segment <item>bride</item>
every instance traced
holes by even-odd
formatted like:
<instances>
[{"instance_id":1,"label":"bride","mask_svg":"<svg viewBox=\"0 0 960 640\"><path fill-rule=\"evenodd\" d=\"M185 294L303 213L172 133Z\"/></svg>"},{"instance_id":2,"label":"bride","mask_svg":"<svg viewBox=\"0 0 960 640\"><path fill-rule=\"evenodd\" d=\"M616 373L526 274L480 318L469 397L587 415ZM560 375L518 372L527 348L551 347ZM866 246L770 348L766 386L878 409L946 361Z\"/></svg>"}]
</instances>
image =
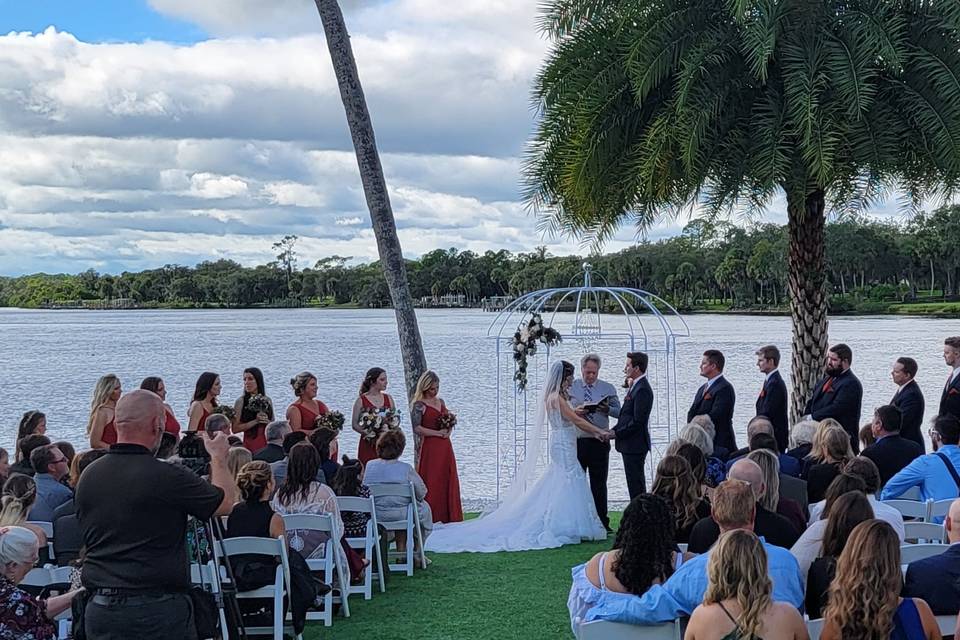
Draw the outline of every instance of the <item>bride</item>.
<instances>
[{"instance_id":1,"label":"bride","mask_svg":"<svg viewBox=\"0 0 960 640\"><path fill-rule=\"evenodd\" d=\"M537 414L536 430L528 441L526 457L509 489L498 507L475 520L436 527L426 543L425 550L436 552L496 552L551 548L573 543L580 543L583 539L600 540L606 538L606 531L598 517L585 473L577 461L576 433L578 428L601 440L608 439L608 433L596 427L577 415L568 401L568 392L573 380L574 366L567 361L558 361L550 369ZM538 468L539 449L549 423L549 462L543 470Z\"/></svg>"}]
</instances>

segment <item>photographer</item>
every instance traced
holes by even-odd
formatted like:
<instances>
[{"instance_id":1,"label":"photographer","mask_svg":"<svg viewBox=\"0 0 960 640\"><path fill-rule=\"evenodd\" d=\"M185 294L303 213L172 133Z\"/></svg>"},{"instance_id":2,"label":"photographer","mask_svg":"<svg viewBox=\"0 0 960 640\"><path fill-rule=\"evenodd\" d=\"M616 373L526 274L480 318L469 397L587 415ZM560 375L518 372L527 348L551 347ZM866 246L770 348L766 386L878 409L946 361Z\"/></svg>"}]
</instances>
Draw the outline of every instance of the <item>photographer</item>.
<instances>
[{"instance_id":1,"label":"photographer","mask_svg":"<svg viewBox=\"0 0 960 640\"><path fill-rule=\"evenodd\" d=\"M151 391L137 390L123 396L117 403L115 415L118 440L104 457L89 466L81 478L76 492L76 505L86 551L82 580L90 595L85 612L85 629L88 640L155 639L196 639L196 634L189 594L190 580L186 544L187 515L203 520L229 513L236 500L236 487L226 467L227 435L200 436L210 458L210 484L184 468L155 459L164 429L165 411L161 399Z\"/></svg>"}]
</instances>

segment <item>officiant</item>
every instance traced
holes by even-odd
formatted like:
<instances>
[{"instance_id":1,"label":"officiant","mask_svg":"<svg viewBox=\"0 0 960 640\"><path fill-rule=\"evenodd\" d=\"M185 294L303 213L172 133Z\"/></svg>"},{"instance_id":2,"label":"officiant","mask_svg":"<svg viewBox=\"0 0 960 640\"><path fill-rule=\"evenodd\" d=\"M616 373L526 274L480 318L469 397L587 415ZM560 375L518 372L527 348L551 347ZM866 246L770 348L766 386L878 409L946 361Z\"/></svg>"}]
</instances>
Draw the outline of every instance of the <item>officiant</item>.
<instances>
[{"instance_id":1,"label":"officiant","mask_svg":"<svg viewBox=\"0 0 960 640\"><path fill-rule=\"evenodd\" d=\"M569 391L571 405L576 408L577 413L594 425L605 430L610 430L609 417L619 417L620 403L615 386L598 378L602 360L598 354L590 353L581 358L581 377L574 381ZM577 454L579 463L588 474L590 485L598 516L609 533L610 530L607 509L607 485L610 449L609 441L601 441L586 433L578 431Z\"/></svg>"}]
</instances>

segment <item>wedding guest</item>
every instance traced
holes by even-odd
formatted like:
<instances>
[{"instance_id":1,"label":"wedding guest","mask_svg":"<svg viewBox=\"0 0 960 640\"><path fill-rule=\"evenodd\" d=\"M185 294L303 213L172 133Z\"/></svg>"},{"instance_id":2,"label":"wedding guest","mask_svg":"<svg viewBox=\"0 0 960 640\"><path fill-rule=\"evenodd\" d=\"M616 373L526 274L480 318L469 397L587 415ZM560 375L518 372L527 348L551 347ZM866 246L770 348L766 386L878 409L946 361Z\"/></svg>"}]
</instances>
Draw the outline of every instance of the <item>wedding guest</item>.
<instances>
[{"instance_id":1,"label":"wedding guest","mask_svg":"<svg viewBox=\"0 0 960 640\"><path fill-rule=\"evenodd\" d=\"M710 556L707 569L708 583L703 603L694 610L686 629L685 640L728 640L732 638L762 638L766 640L806 640L809 636L804 621L795 606L787 602L775 602L771 596L773 589L771 580L768 574L767 559L763 544L752 531L734 530L722 535Z\"/></svg>"},{"instance_id":2,"label":"wedding guest","mask_svg":"<svg viewBox=\"0 0 960 640\"><path fill-rule=\"evenodd\" d=\"M80 552L83 546L82 534L76 514L76 500L72 497L54 510L53 525L54 538L53 542L56 561L59 566L66 566L75 562L80 556ZM83 473L90 464L107 454L108 450L104 449L93 449L82 452L75 457L70 470L70 486L75 490Z\"/></svg>"},{"instance_id":3,"label":"wedding guest","mask_svg":"<svg viewBox=\"0 0 960 640\"><path fill-rule=\"evenodd\" d=\"M284 456L281 460L271 463L271 469L274 475L275 483L276 487L282 486L286 477L289 458L289 453L296 444L306 441L306 433L302 431L292 431L284 437L282 445Z\"/></svg>"},{"instance_id":4,"label":"wedding guest","mask_svg":"<svg viewBox=\"0 0 960 640\"><path fill-rule=\"evenodd\" d=\"M945 338L943 350L944 361L950 369L945 386L942 391L938 409L938 416L951 415L960 420L960 336Z\"/></svg>"},{"instance_id":5,"label":"wedding guest","mask_svg":"<svg viewBox=\"0 0 960 640\"><path fill-rule=\"evenodd\" d=\"M58 448L67 460L68 470L76 454L75 449L71 443L67 441L60 441L52 443L56 448Z\"/></svg>"},{"instance_id":6,"label":"wedding guest","mask_svg":"<svg viewBox=\"0 0 960 640\"><path fill-rule=\"evenodd\" d=\"M723 376L725 357L720 351L710 349L704 352L700 366L700 375L708 380L698 390L694 400L687 414L688 423L697 415L705 414L710 416L716 428L716 433L713 444L718 448L722 448L725 455L737 449L732 423L735 404L735 393L733 387Z\"/></svg>"},{"instance_id":7,"label":"wedding guest","mask_svg":"<svg viewBox=\"0 0 960 640\"><path fill-rule=\"evenodd\" d=\"M650 494L641 494L630 501L623 513L612 550L596 554L586 563L577 566L572 570L573 580L568 599L568 607L573 631L577 636L579 626L590 609L607 601L615 601L627 596L640 596L653 585L664 583L683 562L683 556L676 550L674 524L675 518L666 499Z\"/></svg>"},{"instance_id":8,"label":"wedding guest","mask_svg":"<svg viewBox=\"0 0 960 640\"><path fill-rule=\"evenodd\" d=\"M706 498L708 497L708 486L706 480L707 463L702 451L696 446L690 443L677 439L668 448L667 455L676 455L686 460L690 466L691 471L700 488L700 494Z\"/></svg>"},{"instance_id":9,"label":"wedding guest","mask_svg":"<svg viewBox=\"0 0 960 640\"><path fill-rule=\"evenodd\" d=\"M862 394L862 385L850 368L852 363L852 350L843 343L834 345L828 350L825 368L825 376L817 383L803 412L815 420L823 420L831 417L838 422L849 436L852 452L859 452L858 434L860 426L860 421Z\"/></svg>"},{"instance_id":10,"label":"wedding guest","mask_svg":"<svg viewBox=\"0 0 960 640\"><path fill-rule=\"evenodd\" d=\"M337 436L337 432L326 428L318 428L309 434L307 439L310 444L316 448L321 458L321 474L317 479L331 487L334 478L340 466L334 459L331 459L331 445L335 440Z\"/></svg>"},{"instance_id":11,"label":"wedding guest","mask_svg":"<svg viewBox=\"0 0 960 640\"><path fill-rule=\"evenodd\" d=\"M934 453L923 455L915 459L886 483L881 494L881 500L897 498L912 487L919 487L922 500L939 500L957 497L960 484L954 479L960 466L960 420L952 415L941 415L934 419L930 434L938 444L938 448Z\"/></svg>"},{"instance_id":12,"label":"wedding guest","mask_svg":"<svg viewBox=\"0 0 960 640\"><path fill-rule=\"evenodd\" d=\"M801 464L793 457L786 454L777 452L778 446L775 439L772 435L764 433L757 433L750 441L750 451L765 450L769 451L777 456L780 471L778 475L779 483L779 495L781 500L786 499L796 503L804 515L804 522L808 513L808 501L806 481L783 472L783 466L785 462L798 470Z\"/></svg>"},{"instance_id":13,"label":"wedding guest","mask_svg":"<svg viewBox=\"0 0 960 640\"><path fill-rule=\"evenodd\" d=\"M236 479L244 465L252 461L252 455L248 449L242 446L232 446L228 451L226 460L228 469L232 478Z\"/></svg>"},{"instance_id":14,"label":"wedding guest","mask_svg":"<svg viewBox=\"0 0 960 640\"><path fill-rule=\"evenodd\" d=\"M773 429L772 434L776 438L779 454L787 450L789 436L788 411L788 398L787 387L779 372L780 350L774 345L768 345L758 349L755 353L758 368L765 378L757 399L755 408L757 416L764 416L771 422Z\"/></svg>"},{"instance_id":15,"label":"wedding guest","mask_svg":"<svg viewBox=\"0 0 960 640\"><path fill-rule=\"evenodd\" d=\"M378 484L413 484L424 541L433 530L433 519L430 505L424 500L428 489L422 479L410 464L399 460L405 447L406 439L402 431L396 430L387 430L377 441L377 457L365 465L364 481L369 485ZM385 521L401 521L406 519L406 501L389 496L375 497L378 519ZM395 532L398 551L405 551L407 542L405 532Z\"/></svg>"},{"instance_id":16,"label":"wedding guest","mask_svg":"<svg viewBox=\"0 0 960 640\"><path fill-rule=\"evenodd\" d=\"M14 449L16 462L21 460L19 444L22 439L35 434L44 435L46 431L46 418L45 414L37 410L30 410L23 414L18 426L18 430Z\"/></svg>"},{"instance_id":17,"label":"wedding guest","mask_svg":"<svg viewBox=\"0 0 960 640\"><path fill-rule=\"evenodd\" d=\"M360 435L358 457L364 465L377 457L376 444L364 436L359 420L361 413L366 412L378 412L391 409L395 406L390 396L384 392L388 383L386 371L375 366L367 371L361 384L359 398L353 403L351 427Z\"/></svg>"},{"instance_id":18,"label":"wedding guest","mask_svg":"<svg viewBox=\"0 0 960 640\"><path fill-rule=\"evenodd\" d=\"M9 455L6 449L0 447L0 487L10 475L10 460Z\"/></svg>"},{"instance_id":19,"label":"wedding guest","mask_svg":"<svg viewBox=\"0 0 960 640\"><path fill-rule=\"evenodd\" d=\"M835 502L843 495L850 492L864 493L865 485L861 479L850 474L842 474L836 477L827 491L826 507L802 534L795 544L790 549L797 561L802 574L806 576L811 565L821 554L823 539L828 522L827 516L831 511Z\"/></svg>"},{"instance_id":20,"label":"wedding guest","mask_svg":"<svg viewBox=\"0 0 960 640\"><path fill-rule=\"evenodd\" d=\"M31 454L30 459L35 471L35 476L37 499L30 511L28 520L33 521L53 523L55 509L69 500L73 497L73 491L60 482L69 474L69 465L65 456L56 446L51 444L35 449Z\"/></svg>"},{"instance_id":21,"label":"wedding guest","mask_svg":"<svg viewBox=\"0 0 960 640\"><path fill-rule=\"evenodd\" d=\"M906 569L903 596L921 598L927 601L935 615L956 615L960 610L960 544L960 499L952 501L945 523L945 529L949 546L943 553L911 562Z\"/></svg>"},{"instance_id":22,"label":"wedding guest","mask_svg":"<svg viewBox=\"0 0 960 640\"><path fill-rule=\"evenodd\" d=\"M809 454L812 448L813 439L819 423L812 420L803 420L798 422L791 428L790 437L790 448L785 454L792 456L802 463Z\"/></svg>"},{"instance_id":23,"label":"wedding guest","mask_svg":"<svg viewBox=\"0 0 960 640\"><path fill-rule=\"evenodd\" d=\"M761 470L765 489L763 495L760 500L760 504L767 510L782 516L788 520L797 532L802 532L806 527L806 519L802 508L797 502L782 495L780 485L781 476L778 455L772 450L761 448L749 453L746 459L755 462ZM773 446L777 446L773 437L766 434L759 434L770 438Z\"/></svg>"},{"instance_id":24,"label":"wedding guest","mask_svg":"<svg viewBox=\"0 0 960 640\"><path fill-rule=\"evenodd\" d=\"M37 498L37 487L34 478L20 474L13 474L4 484L0 493L0 527L15 526L24 526L33 532L44 547L47 543L47 538L43 530L35 525L27 523L28 516Z\"/></svg>"},{"instance_id":25,"label":"wedding guest","mask_svg":"<svg viewBox=\"0 0 960 640\"><path fill-rule=\"evenodd\" d=\"M198 377L190 406L188 410L188 431L204 431L207 419L218 405L218 397L221 391L221 382L218 374L211 372L204 372Z\"/></svg>"},{"instance_id":26,"label":"wedding guest","mask_svg":"<svg viewBox=\"0 0 960 640\"><path fill-rule=\"evenodd\" d=\"M828 601L824 613L824 623L820 639L825 640L846 640L858 638L901 638L907 640L939 640L941 635L937 622L927 603L920 599L900 598L902 579L899 542L895 533L887 523L877 520L868 520L855 527L837 563L836 575L830 587Z\"/></svg>"},{"instance_id":27,"label":"wedding guest","mask_svg":"<svg viewBox=\"0 0 960 640\"><path fill-rule=\"evenodd\" d=\"M861 427L859 434L859 438L861 445L861 452L876 443L877 440L873 433L872 421Z\"/></svg>"},{"instance_id":28,"label":"wedding guest","mask_svg":"<svg viewBox=\"0 0 960 640\"><path fill-rule=\"evenodd\" d=\"M865 495L859 491L849 491L834 501L824 523L821 546L817 558L813 560L807 573L805 603L807 612L811 619L822 618L822 610L827 602L829 587L835 576L837 562L843 551L854 528L862 522L873 519L874 513Z\"/></svg>"},{"instance_id":29,"label":"wedding guest","mask_svg":"<svg viewBox=\"0 0 960 640\"><path fill-rule=\"evenodd\" d=\"M35 472L30 462L30 456L35 449L39 447L51 444L50 440L46 435L34 434L25 437L19 441L19 449L20 455L18 461L10 467L10 474L20 474L32 477Z\"/></svg>"},{"instance_id":30,"label":"wedding guest","mask_svg":"<svg viewBox=\"0 0 960 640\"><path fill-rule=\"evenodd\" d=\"M649 428L649 419L654 403L654 392L646 376L649 360L648 354L641 352L628 352L626 356L623 372L626 378L624 385L628 389L611 435L615 440L615 449L622 457L628 492L631 499L646 491L645 460L651 448Z\"/></svg>"},{"instance_id":31,"label":"wedding guest","mask_svg":"<svg viewBox=\"0 0 960 640\"><path fill-rule=\"evenodd\" d=\"M913 358L902 357L897 359L891 372L891 377L898 388L890 403L900 411L902 416L900 433L903 437L919 445L923 454L924 444L921 432L925 407L925 400L921 390L915 379L918 369L918 364Z\"/></svg>"},{"instance_id":32,"label":"wedding guest","mask_svg":"<svg viewBox=\"0 0 960 640\"><path fill-rule=\"evenodd\" d=\"M697 446L703 454L706 462L706 484L710 487L715 487L726 478L725 464L718 457L714 456L714 444L702 427L691 423L682 429L679 435L679 439Z\"/></svg>"},{"instance_id":33,"label":"wedding guest","mask_svg":"<svg viewBox=\"0 0 960 640\"><path fill-rule=\"evenodd\" d=\"M122 393L121 381L114 374L109 374L100 378L96 384L91 403L91 408L88 420L87 431L91 448L106 448L117 442L117 437L114 414L116 405Z\"/></svg>"},{"instance_id":34,"label":"wedding guest","mask_svg":"<svg viewBox=\"0 0 960 640\"><path fill-rule=\"evenodd\" d=\"M343 456L342 463L333 480L331 487L338 497L353 497L370 498L369 487L363 482L363 464L357 459L352 459L347 456ZM366 536L367 523L370 518L370 513L361 512L341 511L344 528L344 532L347 538L361 538Z\"/></svg>"},{"instance_id":35,"label":"wedding guest","mask_svg":"<svg viewBox=\"0 0 960 640\"><path fill-rule=\"evenodd\" d=\"M676 455L666 455L658 465L651 493L668 501L673 517L675 532L675 542L686 544L689 540L691 530L699 520L710 516L710 504L702 497L701 486L695 477L686 459Z\"/></svg>"},{"instance_id":36,"label":"wedding guest","mask_svg":"<svg viewBox=\"0 0 960 640\"><path fill-rule=\"evenodd\" d=\"M879 472L876 466L870 459L863 456L856 456L844 466L843 473L851 475L861 479L864 483L864 490L874 512L875 518L885 521L892 526L902 542L905 536L904 523L902 513L895 508L877 499L881 487ZM811 522L815 513L819 513L820 505L813 505L811 509Z\"/></svg>"},{"instance_id":37,"label":"wedding guest","mask_svg":"<svg viewBox=\"0 0 960 640\"><path fill-rule=\"evenodd\" d=\"M712 419L709 415L703 414L694 416L690 423L700 426L707 434L712 443L716 436L716 429ZM720 456L717 452L717 446L714 446L715 455Z\"/></svg>"},{"instance_id":38,"label":"wedding guest","mask_svg":"<svg viewBox=\"0 0 960 640\"><path fill-rule=\"evenodd\" d=\"M286 419L290 424L293 431L303 431L310 434L315 428L315 422L318 417L329 412L327 406L322 402L316 399L318 388L317 378L311 372L305 371L298 374L290 381L294 394L298 398L286 410Z\"/></svg>"},{"instance_id":39,"label":"wedding guest","mask_svg":"<svg viewBox=\"0 0 960 640\"><path fill-rule=\"evenodd\" d=\"M227 520L226 537L265 537L276 538L286 533L282 517L274 511L270 504L270 498L274 489L274 481L268 463L254 460L243 465L235 475L241 501L235 504Z\"/></svg>"},{"instance_id":40,"label":"wedding guest","mask_svg":"<svg viewBox=\"0 0 960 640\"><path fill-rule=\"evenodd\" d=\"M266 396L262 371L256 367L250 367L243 370L243 395L236 400L234 407L235 416L232 427L233 433L243 433L243 445L254 454L266 446L265 426L274 419L272 400ZM266 404L265 410L257 410L249 406L250 398L256 395L263 396Z\"/></svg>"},{"instance_id":41,"label":"wedding guest","mask_svg":"<svg viewBox=\"0 0 960 640\"><path fill-rule=\"evenodd\" d=\"M843 427L833 421L825 421L819 426L814 438L814 443L805 463L805 468L801 475L807 482L807 489L809 502L814 503L823 499L826 490L833 478L840 474L843 467L854 455L850 445L849 436Z\"/></svg>"},{"instance_id":42,"label":"wedding guest","mask_svg":"<svg viewBox=\"0 0 960 640\"><path fill-rule=\"evenodd\" d=\"M775 438L773 425L767 417L757 415L747 423L747 440L748 446L733 453L726 462L727 471L736 460L746 456L750 451L755 450L754 439L760 436L768 436L774 439L774 450L778 455L781 472L799 478L802 468L801 463L794 457L778 451L779 445Z\"/></svg>"},{"instance_id":43,"label":"wedding guest","mask_svg":"<svg viewBox=\"0 0 960 640\"><path fill-rule=\"evenodd\" d=\"M18 526L0 527L0 566L2 570L0 577L0 638L23 640L55 640L58 636L57 624L53 620L59 615L70 608L74 598L80 590L71 590L64 594L50 597L44 600L38 600L17 587L38 561L40 547L36 536L28 529Z\"/></svg>"},{"instance_id":44,"label":"wedding guest","mask_svg":"<svg viewBox=\"0 0 960 640\"><path fill-rule=\"evenodd\" d=\"M430 506L434 522L448 523L463 521L459 480L456 462L450 438L451 430L444 427L442 421L449 413L443 400L439 397L440 379L434 371L426 371L420 376L415 390L411 412L411 417L414 433L423 439L417 471L427 487L426 501Z\"/></svg>"},{"instance_id":45,"label":"wedding guest","mask_svg":"<svg viewBox=\"0 0 960 640\"><path fill-rule=\"evenodd\" d=\"M266 446L254 454L253 459L271 463L281 460L285 455L282 445L286 435L292 431L289 422L285 420L272 421L265 427L264 432L267 443Z\"/></svg>"},{"instance_id":46,"label":"wedding guest","mask_svg":"<svg viewBox=\"0 0 960 640\"><path fill-rule=\"evenodd\" d=\"M873 461L879 470L881 486L911 462L925 452L923 446L902 436L902 415L900 410L892 405L884 405L875 410L871 427L872 434L877 438L876 442L863 450L862 455Z\"/></svg>"},{"instance_id":47,"label":"wedding guest","mask_svg":"<svg viewBox=\"0 0 960 640\"><path fill-rule=\"evenodd\" d=\"M164 426L165 432L172 434L176 441L179 437L181 429L181 425L175 416L173 409L166 402L166 390L164 382L161 377L152 376L144 378L141 383L140 388L154 393L160 397L163 403L165 414L165 421Z\"/></svg>"}]
</instances>

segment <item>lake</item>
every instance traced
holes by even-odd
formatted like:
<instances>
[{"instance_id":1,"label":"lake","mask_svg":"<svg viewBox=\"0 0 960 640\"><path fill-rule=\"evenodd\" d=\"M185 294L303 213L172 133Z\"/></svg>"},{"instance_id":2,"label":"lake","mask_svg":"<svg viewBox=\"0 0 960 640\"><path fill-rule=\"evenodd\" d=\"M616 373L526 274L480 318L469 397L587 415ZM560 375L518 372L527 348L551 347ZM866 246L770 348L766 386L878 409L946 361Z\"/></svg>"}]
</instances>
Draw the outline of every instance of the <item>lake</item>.
<instances>
[{"instance_id":1,"label":"lake","mask_svg":"<svg viewBox=\"0 0 960 640\"><path fill-rule=\"evenodd\" d=\"M266 389L281 413L293 397L288 380L300 370L310 370L319 377L319 399L348 416L365 369L380 365L392 378L390 392L404 405L402 371L393 310L266 309L262 310L45 311L0 309L0 370L5 371L0 414L4 432L0 446L12 447L21 412L36 408L48 414L48 436L83 445L91 394L97 378L107 372L119 375L126 391L138 387L143 376L158 375L165 379L168 400L183 425L197 375L206 369L220 373L223 387L221 403L231 403L242 394L242 369L253 365L263 369ZM428 364L442 377L441 395L460 420L453 437L465 502L472 505L496 496L496 469L503 456L497 447L497 385L503 402L512 398L509 353L502 357L499 377L495 341L485 336L496 315L476 310L418 310ZM927 399L927 416L933 416L948 371L942 359L943 338L960 333L956 320L882 316L831 319L830 340L849 344L854 352L853 369L864 385L863 423L875 407L888 402L895 391L889 372L896 357L909 355L919 362L918 381ZM788 318L707 314L685 316L690 336L676 339L676 407L681 420L702 380L698 376L699 355L707 348L720 348L727 357L726 375L738 392L735 419L740 446L763 378L755 366L754 350L765 343L777 344L785 354L780 370L789 377L790 322ZM618 339L595 345L568 339L556 354L576 360L587 349L597 349L606 359L600 376L619 386L627 341ZM611 455L610 496L614 502L628 498L619 455ZM355 455L358 437L347 426L341 438L341 450ZM571 314L557 314L553 326L564 334L574 322ZM622 316L605 319L605 330L627 330ZM653 340L659 329L644 317L645 329ZM546 362L542 353L531 360L532 371ZM655 389L665 410L665 389Z\"/></svg>"}]
</instances>

